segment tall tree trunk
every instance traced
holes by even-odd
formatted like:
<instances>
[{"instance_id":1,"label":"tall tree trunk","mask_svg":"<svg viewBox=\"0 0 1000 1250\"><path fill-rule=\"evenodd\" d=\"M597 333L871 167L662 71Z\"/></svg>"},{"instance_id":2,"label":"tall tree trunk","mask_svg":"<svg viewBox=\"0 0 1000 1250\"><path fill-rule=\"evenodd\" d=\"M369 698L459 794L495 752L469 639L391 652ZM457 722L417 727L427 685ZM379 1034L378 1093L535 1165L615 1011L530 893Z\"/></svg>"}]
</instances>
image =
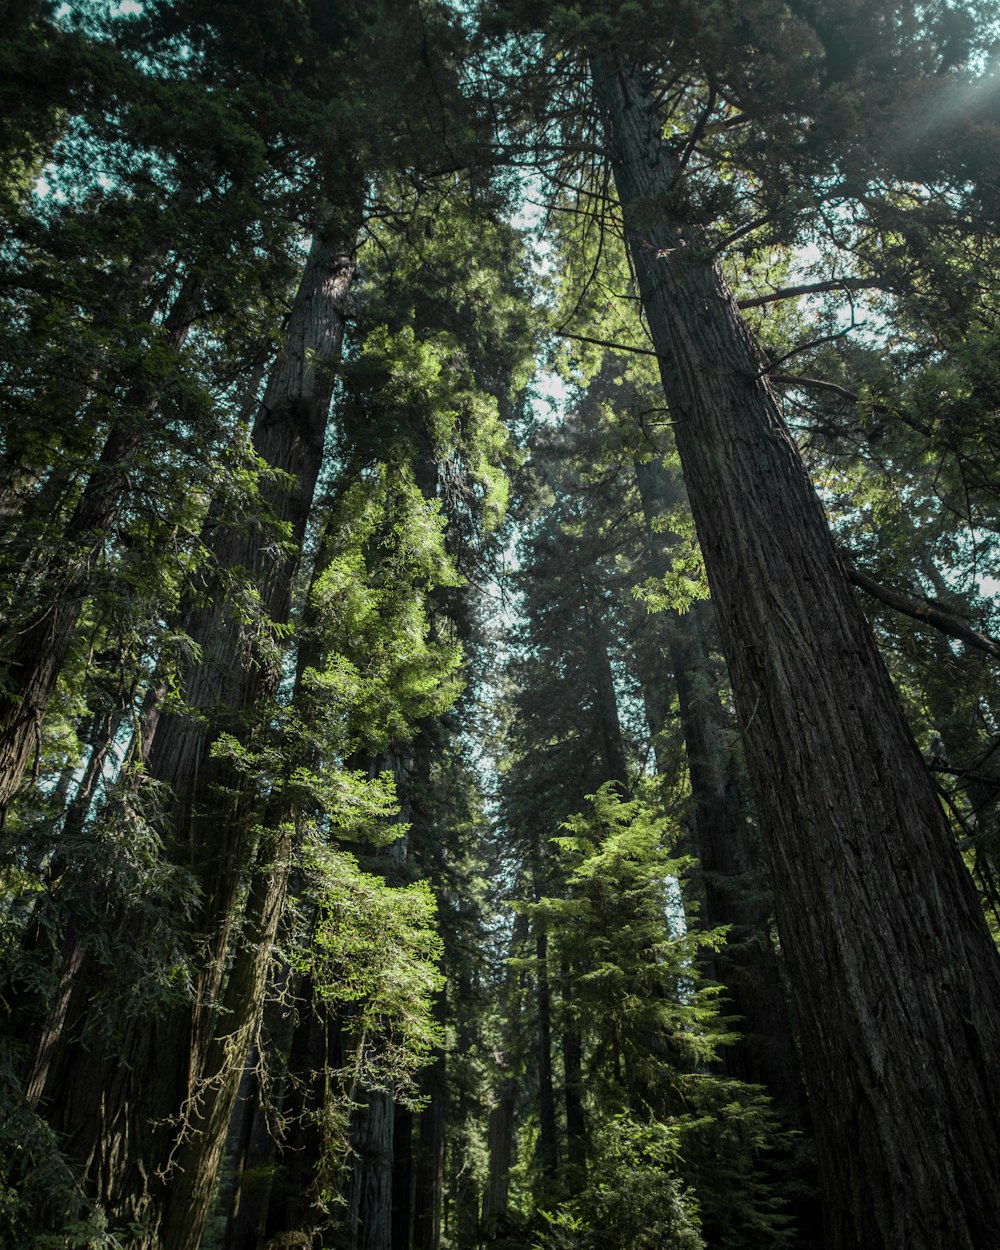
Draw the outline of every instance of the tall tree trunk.
<instances>
[{"instance_id":1,"label":"tall tree trunk","mask_svg":"<svg viewBox=\"0 0 1000 1250\"><path fill-rule=\"evenodd\" d=\"M413 1235L413 1250L440 1250L444 1191L446 1085L445 1080L445 1058L442 1053L426 1071L423 1080L424 1093L430 1099L419 1115L418 1144L415 1154L415 1201Z\"/></svg>"},{"instance_id":2,"label":"tall tree trunk","mask_svg":"<svg viewBox=\"0 0 1000 1250\"><path fill-rule=\"evenodd\" d=\"M487 1146L489 1158L488 1180L483 1202L482 1219L484 1236L487 1242L501 1236L508 1212L510 1183L510 1169L513 1161L514 1147L515 1113L519 1081L508 1075L502 1081L489 1117Z\"/></svg>"},{"instance_id":3,"label":"tall tree trunk","mask_svg":"<svg viewBox=\"0 0 1000 1250\"><path fill-rule=\"evenodd\" d=\"M413 1233L413 1219L415 1194L413 1161L414 1113L410 1108L402 1107L397 1104L395 1108L395 1121L393 1133L391 1240L392 1250L410 1250Z\"/></svg>"},{"instance_id":4,"label":"tall tree trunk","mask_svg":"<svg viewBox=\"0 0 1000 1250\"><path fill-rule=\"evenodd\" d=\"M502 1073L494 1107L491 1111L488 1126L488 1179L482 1207L482 1221L485 1239L492 1240L501 1235L507 1217L510 1186L510 1168L514 1159L515 1119L519 1083L512 1071L518 1036L521 1032L522 996L525 973L509 965L522 949L529 932L529 923L526 914L520 911L514 918L503 996L501 1016L504 1021L503 1052L496 1056L498 1070Z\"/></svg>"},{"instance_id":5,"label":"tall tree trunk","mask_svg":"<svg viewBox=\"0 0 1000 1250\"><path fill-rule=\"evenodd\" d=\"M187 616L186 631L200 647L199 662L185 680L185 698L191 714L162 714L146 769L172 796L163 834L165 860L197 882L200 897L194 932L186 932L193 985L191 1004L172 1009L155 1021L127 1017L119 1053L105 1055L106 1077L99 1115L92 1090L74 1079L93 1060L81 1047L74 1052L68 1090L45 1090L54 1126L67 1133L75 1154L87 1167L97 1197L114 1221L140 1220L149 1232L134 1245L165 1250L191 1250L199 1242L246 1052L264 996L275 930L283 902L289 857L288 833L258 833L255 780L212 749L222 730L252 748L281 678L280 651L273 633L288 621L299 553L321 461L335 368L341 349L348 292L354 270L354 223L336 214L316 232L290 317L283 350L271 373L253 433L255 454L279 475L267 478L261 490L270 515L287 529L287 542L277 547L264 527L217 528L206 536L222 574L247 570L262 613L257 639L246 641L243 614L217 587L204 586Z\"/></svg>"},{"instance_id":6,"label":"tall tree trunk","mask_svg":"<svg viewBox=\"0 0 1000 1250\"><path fill-rule=\"evenodd\" d=\"M769 854L781 937L795 996L832 1247L872 1250L975 1250L993 1242L1000 1224L1000 967L971 879L955 849L934 790L862 613L854 598L816 498L763 371L759 351L698 229L668 214L675 177L655 109L636 72L616 60L592 57L595 91L606 116L613 171L640 293L653 337L733 683L759 815Z\"/></svg>"},{"instance_id":7,"label":"tall tree trunk","mask_svg":"<svg viewBox=\"0 0 1000 1250\"><path fill-rule=\"evenodd\" d=\"M564 1080L564 1101L566 1128L566 1167L568 1187L571 1193L578 1193L585 1183L587 1167L587 1141L586 1122L583 1099L583 1043L579 1027L573 1022L570 1007L573 995L573 970L569 961L564 959L561 965L561 994L564 1016L561 1038Z\"/></svg>"},{"instance_id":8,"label":"tall tree trunk","mask_svg":"<svg viewBox=\"0 0 1000 1250\"><path fill-rule=\"evenodd\" d=\"M247 1184L251 1172L270 1163L274 1145L267 1138L264 1108L261 1104L262 1092L255 1062L260 1057L253 1047L247 1068L242 1077L228 1134L226 1151L233 1174L221 1188L218 1208L227 1220L223 1242L224 1250L253 1250L258 1241L257 1232L263 1221L263 1208L266 1204L267 1184L262 1174L258 1172L256 1185Z\"/></svg>"},{"instance_id":9,"label":"tall tree trunk","mask_svg":"<svg viewBox=\"0 0 1000 1250\"><path fill-rule=\"evenodd\" d=\"M355 1154L353 1179L348 1198L349 1244L352 1250L392 1250L392 1200L394 1100L386 1091L369 1091L357 1116L352 1142Z\"/></svg>"},{"instance_id":10,"label":"tall tree trunk","mask_svg":"<svg viewBox=\"0 0 1000 1250\"><path fill-rule=\"evenodd\" d=\"M598 742L605 778L618 784L620 796L628 799L629 791L628 767L621 728L617 696L609 649L608 630L600 610L602 605L600 599L589 590L581 574L581 606L590 640L588 651L589 667L589 679L598 733Z\"/></svg>"},{"instance_id":11,"label":"tall tree trunk","mask_svg":"<svg viewBox=\"0 0 1000 1250\"><path fill-rule=\"evenodd\" d=\"M329 1093L327 1086L327 1070L340 1071L347 1062L350 1041L316 1000L309 982L305 979L294 987L299 1005L291 1036L283 1050L287 1057L287 1074L280 1102L280 1119L285 1123L281 1138L267 1157L273 1164L267 1200L257 1212L257 1231L261 1244L285 1234L312 1230L322 1217L315 1204L317 1165L323 1150L322 1135L317 1115Z\"/></svg>"},{"instance_id":12,"label":"tall tree trunk","mask_svg":"<svg viewBox=\"0 0 1000 1250\"><path fill-rule=\"evenodd\" d=\"M329 1059L330 1033L307 1002L300 1005L300 1014L289 1007L288 992L295 984L287 964L278 976L263 1013L258 1054L256 1045L243 1077L229 1136L238 1125L238 1147L233 1155L234 1182L222 1209L228 1218L223 1250L255 1250L264 1243L273 1190L279 1187L274 1178L282 1172L278 1145L291 1120L293 1133L302 1130L301 1106L291 1108L290 1103L308 1081L310 1071L321 1069ZM303 1024L308 1032L305 1063L299 1040ZM308 1187L308 1176L298 1188L304 1200ZM265 1083L261 1080L261 1071L269 1074ZM339 1045L339 1035L332 1040Z\"/></svg>"},{"instance_id":13,"label":"tall tree trunk","mask_svg":"<svg viewBox=\"0 0 1000 1250\"><path fill-rule=\"evenodd\" d=\"M254 847L255 797L237 768L211 757L212 744L223 725L217 717L207 733L199 722L172 716L161 721L149 759L149 774L171 786L177 860L193 870L203 893L198 923L207 940L193 1012L176 1021L191 1053L170 1096L179 1113L186 1099L196 1098L176 1156L177 1174L169 1185L162 1236L163 1250L189 1250L200 1238L245 1055L262 1006L271 964L271 951L284 898L291 845L288 832L267 835ZM279 628L288 621L300 549L321 463L336 364L340 356L348 295L354 271L355 222L345 224L338 214L317 230L292 311L283 352L269 380L253 433L254 450L264 463L288 475L292 485L264 488L272 516L290 526L291 551L275 558L267 553L267 534L223 531L216 548L222 567L250 569L263 604L265 629ZM231 728L246 740L241 715L269 702L277 691L281 667L263 651L236 669L237 680L230 684L218 668L239 662L241 625L236 613L207 609L192 634L202 644L202 663L188 682L187 702L200 712L228 708L236 715ZM246 921L226 987L223 1013L216 1006L223 985L226 957L239 912L239 894L255 861ZM230 808L225 840L219 840L216 786L245 792Z\"/></svg>"},{"instance_id":14,"label":"tall tree trunk","mask_svg":"<svg viewBox=\"0 0 1000 1250\"><path fill-rule=\"evenodd\" d=\"M769 928L770 901L760 854L754 855L747 813L742 806L734 752L726 742L728 728L709 666L701 612L696 605L677 622L670 648L674 679L677 683L695 811L695 842L704 878L706 927L731 926L717 970L739 1019L740 1041L723 1049L723 1062L733 1077L763 1085L792 1120L801 1123L804 1115L803 1091L788 1012Z\"/></svg>"}]
</instances>

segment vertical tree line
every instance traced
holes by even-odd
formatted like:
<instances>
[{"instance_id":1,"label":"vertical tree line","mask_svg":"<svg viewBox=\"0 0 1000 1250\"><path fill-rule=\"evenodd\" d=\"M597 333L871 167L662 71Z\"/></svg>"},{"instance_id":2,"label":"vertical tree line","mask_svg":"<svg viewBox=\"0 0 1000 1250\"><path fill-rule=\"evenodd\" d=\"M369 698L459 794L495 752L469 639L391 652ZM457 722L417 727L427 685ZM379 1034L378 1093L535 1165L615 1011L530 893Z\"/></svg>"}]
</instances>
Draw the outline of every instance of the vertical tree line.
<instances>
[{"instance_id":1,"label":"vertical tree line","mask_svg":"<svg viewBox=\"0 0 1000 1250\"><path fill-rule=\"evenodd\" d=\"M986 14L965 8L702 6L323 4L214 5L165 0L140 6L7 5L0 146L0 856L2 1237L12 1243L176 1250L331 1245L346 1250L636 1247L982 1248L997 1230L998 1080L996 613L989 600L996 543L996 99ZM541 361L557 403L531 391Z\"/></svg>"}]
</instances>

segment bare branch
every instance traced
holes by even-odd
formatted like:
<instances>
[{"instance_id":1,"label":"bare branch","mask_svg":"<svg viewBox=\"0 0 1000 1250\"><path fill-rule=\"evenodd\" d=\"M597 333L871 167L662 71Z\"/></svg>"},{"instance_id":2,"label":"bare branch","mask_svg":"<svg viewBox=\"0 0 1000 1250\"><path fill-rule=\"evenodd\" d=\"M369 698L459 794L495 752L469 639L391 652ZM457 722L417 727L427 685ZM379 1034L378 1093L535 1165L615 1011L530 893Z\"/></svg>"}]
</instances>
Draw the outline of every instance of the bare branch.
<instances>
[{"instance_id":1,"label":"bare branch","mask_svg":"<svg viewBox=\"0 0 1000 1250\"><path fill-rule=\"evenodd\" d=\"M804 295L830 292L840 290L849 291L878 288L885 289L882 283L874 279L848 278L838 278L819 282L775 289L770 293L749 298L738 301L741 310L758 307L775 302Z\"/></svg>"},{"instance_id":2,"label":"bare branch","mask_svg":"<svg viewBox=\"0 0 1000 1250\"><path fill-rule=\"evenodd\" d=\"M995 658L1000 660L1000 642L974 630L957 618L937 607L925 599L913 599L884 586L857 570L845 559L844 563L849 580L856 586L888 606L912 618L932 626L947 635L955 638Z\"/></svg>"},{"instance_id":3,"label":"bare branch","mask_svg":"<svg viewBox=\"0 0 1000 1250\"><path fill-rule=\"evenodd\" d=\"M654 350L576 334L565 331L556 331L557 336L615 350L656 357L657 353Z\"/></svg>"}]
</instances>

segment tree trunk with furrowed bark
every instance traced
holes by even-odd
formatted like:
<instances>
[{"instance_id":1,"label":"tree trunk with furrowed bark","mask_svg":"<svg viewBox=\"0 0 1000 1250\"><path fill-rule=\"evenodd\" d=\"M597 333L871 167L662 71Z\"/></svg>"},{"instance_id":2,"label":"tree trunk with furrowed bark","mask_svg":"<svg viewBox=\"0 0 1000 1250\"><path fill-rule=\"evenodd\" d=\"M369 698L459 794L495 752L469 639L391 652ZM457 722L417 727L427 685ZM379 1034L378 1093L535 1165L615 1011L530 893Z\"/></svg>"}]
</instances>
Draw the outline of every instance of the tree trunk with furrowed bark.
<instances>
[{"instance_id":1,"label":"tree trunk with furrowed bark","mask_svg":"<svg viewBox=\"0 0 1000 1250\"><path fill-rule=\"evenodd\" d=\"M660 122L637 73L610 57L593 56L592 67L629 247L661 371L729 666L772 875L779 925L799 1019L827 1213L829 1245L837 1250L975 1250L996 1243L1000 1210L1000 966L968 873L955 849L930 778L903 718L896 695L833 544L822 511L762 370L761 355L700 233L672 215L675 169L661 138Z\"/></svg>"}]
</instances>

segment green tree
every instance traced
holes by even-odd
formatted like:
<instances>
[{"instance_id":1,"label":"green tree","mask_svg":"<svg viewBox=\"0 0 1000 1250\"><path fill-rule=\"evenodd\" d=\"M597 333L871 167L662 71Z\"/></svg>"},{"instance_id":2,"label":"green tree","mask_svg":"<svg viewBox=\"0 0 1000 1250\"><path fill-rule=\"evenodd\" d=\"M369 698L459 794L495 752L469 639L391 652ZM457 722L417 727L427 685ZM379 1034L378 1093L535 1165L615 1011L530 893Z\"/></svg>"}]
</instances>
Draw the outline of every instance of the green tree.
<instances>
[{"instance_id":1,"label":"green tree","mask_svg":"<svg viewBox=\"0 0 1000 1250\"><path fill-rule=\"evenodd\" d=\"M697 227L683 211L648 209L675 179L673 161L658 137L662 126L639 79L621 60L602 52L594 57L595 90L608 119L612 159L642 296L663 369L664 388L677 425L677 441L718 613L771 863L782 936L795 992L834 1244L860 1239L873 1244L939 1244L941 1237L972 1247L995 1220L978 1197L967 1204L958 1199L957 1177L991 1156L990 1070L996 957L963 864L947 848L947 832L932 784L913 745L866 624L850 594L820 510L762 375L757 350L717 269L705 258ZM955 1087L947 1074L965 1066L958 1054L942 1067L940 1056L970 1016L977 1036L976 1095ZM907 957L916 931L921 943L945 941L939 957L956 986L936 984L932 1009L920 962ZM880 1141L906 1142L906 1184L889 1188L895 1146L887 1153ZM912 1074L931 1067L942 1076L933 1094L912 1089ZM932 1099L936 1117L913 1122L913 1106ZM883 1016L879 1031L861 1027L877 1001ZM901 856L918 877L903 887L897 874ZM864 1087L863 1072L879 1071L879 1097ZM883 1028L897 1039L891 1054L882 1045ZM749 644L766 637L768 659ZM885 967L891 968L892 996L885 998ZM852 1168L843 1169L844 1150L850 1137ZM798 766L787 752L795 741ZM776 604L772 588L786 588ZM859 1045L870 1058L858 1064ZM878 950L878 971L868 960Z\"/></svg>"},{"instance_id":2,"label":"green tree","mask_svg":"<svg viewBox=\"0 0 1000 1250\"><path fill-rule=\"evenodd\" d=\"M757 1092L712 1070L717 1048L726 1041L717 1006L718 987L701 985L699 951L720 946L724 936L716 931L686 929L678 882L690 865L674 857L665 843L662 817L645 797L623 802L609 783L590 799L587 811L570 818L557 842L567 870L564 896L537 904L546 917L555 961L561 951L573 951L571 1012L584 1040L583 1082L589 1119L597 1141L587 1184L569 1208L598 1230L616 1181L603 1170L614 1158L613 1133L641 1135L641 1126L659 1126L664 1138L673 1134L676 1153L670 1168L676 1181L687 1181L700 1208L698 1223L710 1245L743 1246L788 1240L787 1218L777 1212L757 1167L757 1156L773 1136L773 1124ZM631 1224L624 1203L614 1220L624 1235Z\"/></svg>"}]
</instances>

